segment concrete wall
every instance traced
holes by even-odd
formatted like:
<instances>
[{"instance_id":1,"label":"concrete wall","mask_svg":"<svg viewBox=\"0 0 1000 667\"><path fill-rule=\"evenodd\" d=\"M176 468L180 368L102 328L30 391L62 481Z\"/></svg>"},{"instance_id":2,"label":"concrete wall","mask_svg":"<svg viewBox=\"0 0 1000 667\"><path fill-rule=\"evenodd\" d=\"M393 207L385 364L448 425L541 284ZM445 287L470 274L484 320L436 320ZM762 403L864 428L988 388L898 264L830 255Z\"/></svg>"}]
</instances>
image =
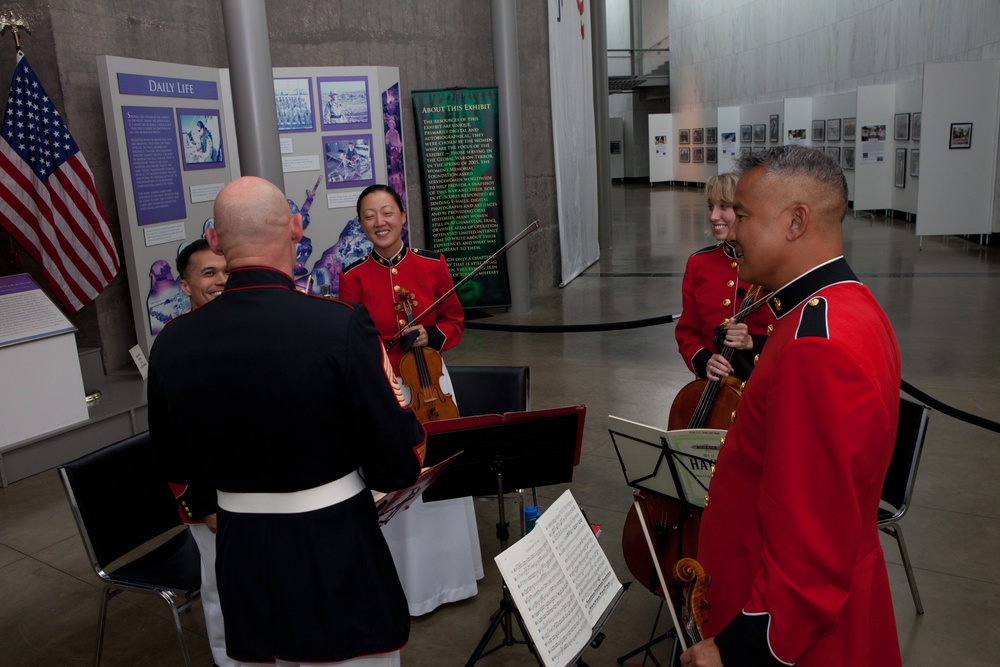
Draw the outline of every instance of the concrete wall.
<instances>
[{"instance_id":1,"label":"concrete wall","mask_svg":"<svg viewBox=\"0 0 1000 667\"><path fill-rule=\"evenodd\" d=\"M267 3L273 66L382 65L399 67L403 92L404 138L414 244L423 245L423 225L410 91L429 88L494 85L489 1L450 0L386 4L360 0L325 3L289 0ZM33 32L21 40L31 63L59 109L94 172L98 195L105 207L120 250L121 238L96 68L96 55L111 55L213 67L228 67L220 2L201 0L89 0L27 0L6 6L26 16ZM546 4L531 0L519 0L518 11L525 163L526 215L539 218L543 228L528 241L531 286L550 286L558 283L559 253L550 106ZM80 347L101 346L106 370L114 371L131 365L128 349L136 342L129 305L131 298L123 271L97 299L72 317ZM12 241L0 229L0 275L28 271L43 285L42 272L15 243L23 266L16 270L6 258ZM7 86L13 70L12 58L0 59L0 78Z\"/></svg>"},{"instance_id":2,"label":"concrete wall","mask_svg":"<svg viewBox=\"0 0 1000 667\"><path fill-rule=\"evenodd\" d=\"M669 4L673 111L704 107L745 105L797 97L810 97L856 90L858 86L921 80L924 63L1000 58L1000 2L959 0L722 0L673 0Z\"/></svg>"}]
</instances>

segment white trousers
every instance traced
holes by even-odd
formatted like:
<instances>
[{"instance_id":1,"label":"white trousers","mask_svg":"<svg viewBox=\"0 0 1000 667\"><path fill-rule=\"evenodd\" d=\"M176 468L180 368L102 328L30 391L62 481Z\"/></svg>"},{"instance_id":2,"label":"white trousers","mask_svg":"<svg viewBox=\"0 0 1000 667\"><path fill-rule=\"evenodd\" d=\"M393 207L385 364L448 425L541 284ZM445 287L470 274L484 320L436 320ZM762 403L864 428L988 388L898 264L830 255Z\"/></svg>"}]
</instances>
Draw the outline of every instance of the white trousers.
<instances>
[{"instance_id":1,"label":"white trousers","mask_svg":"<svg viewBox=\"0 0 1000 667\"><path fill-rule=\"evenodd\" d=\"M215 568L216 554L216 535L204 524L189 524L189 529L200 551L202 580L201 591L201 600L209 642L214 663L220 667L236 667L237 663L227 656L224 632L224 622L217 585Z\"/></svg>"}]
</instances>

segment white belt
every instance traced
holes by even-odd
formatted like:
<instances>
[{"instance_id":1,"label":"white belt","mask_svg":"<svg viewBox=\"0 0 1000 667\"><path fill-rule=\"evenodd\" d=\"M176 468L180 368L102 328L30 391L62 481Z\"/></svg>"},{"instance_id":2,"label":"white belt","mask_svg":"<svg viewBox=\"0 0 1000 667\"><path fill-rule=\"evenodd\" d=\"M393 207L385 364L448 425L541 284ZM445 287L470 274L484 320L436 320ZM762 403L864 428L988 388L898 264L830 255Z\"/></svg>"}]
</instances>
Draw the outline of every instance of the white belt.
<instances>
[{"instance_id":1,"label":"white belt","mask_svg":"<svg viewBox=\"0 0 1000 667\"><path fill-rule=\"evenodd\" d=\"M341 478L320 486L298 491L282 493L240 493L217 491L217 503L220 508L230 512L260 514L289 514L310 512L337 504L358 494L366 487L357 469Z\"/></svg>"}]
</instances>

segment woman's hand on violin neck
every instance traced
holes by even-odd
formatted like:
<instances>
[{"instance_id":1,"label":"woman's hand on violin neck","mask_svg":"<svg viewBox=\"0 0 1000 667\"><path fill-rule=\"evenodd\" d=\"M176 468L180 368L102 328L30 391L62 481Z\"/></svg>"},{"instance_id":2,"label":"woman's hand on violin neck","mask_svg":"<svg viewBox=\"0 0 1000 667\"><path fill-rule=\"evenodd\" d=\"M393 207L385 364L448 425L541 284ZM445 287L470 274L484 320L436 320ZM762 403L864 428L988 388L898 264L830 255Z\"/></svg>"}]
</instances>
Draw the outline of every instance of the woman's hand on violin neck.
<instances>
[{"instance_id":1,"label":"woman's hand on violin neck","mask_svg":"<svg viewBox=\"0 0 1000 667\"><path fill-rule=\"evenodd\" d=\"M724 667L718 648L715 643L714 638L710 638L697 643L692 646L680 656L680 662L683 667Z\"/></svg>"},{"instance_id":2,"label":"woman's hand on violin neck","mask_svg":"<svg viewBox=\"0 0 1000 667\"><path fill-rule=\"evenodd\" d=\"M428 335L426 330L422 324L413 325L402 330L404 335L412 331L419 332L411 347L422 347L428 345Z\"/></svg>"}]
</instances>

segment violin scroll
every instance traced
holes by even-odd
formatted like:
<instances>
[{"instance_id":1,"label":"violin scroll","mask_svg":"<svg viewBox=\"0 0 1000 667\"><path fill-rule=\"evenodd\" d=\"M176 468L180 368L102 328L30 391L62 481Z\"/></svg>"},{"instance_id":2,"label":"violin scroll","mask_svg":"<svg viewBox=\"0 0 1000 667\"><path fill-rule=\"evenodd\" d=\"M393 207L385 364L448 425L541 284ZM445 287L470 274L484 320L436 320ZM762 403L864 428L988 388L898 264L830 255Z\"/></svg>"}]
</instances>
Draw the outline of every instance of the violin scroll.
<instances>
[{"instance_id":1,"label":"violin scroll","mask_svg":"<svg viewBox=\"0 0 1000 667\"><path fill-rule=\"evenodd\" d=\"M711 582L711 578L697 561L691 558L682 558L674 566L673 575L676 580L686 583L685 592L685 606L682 616L684 627L694 644L702 640L702 626L708 619L708 611L711 606L705 599Z\"/></svg>"}]
</instances>

